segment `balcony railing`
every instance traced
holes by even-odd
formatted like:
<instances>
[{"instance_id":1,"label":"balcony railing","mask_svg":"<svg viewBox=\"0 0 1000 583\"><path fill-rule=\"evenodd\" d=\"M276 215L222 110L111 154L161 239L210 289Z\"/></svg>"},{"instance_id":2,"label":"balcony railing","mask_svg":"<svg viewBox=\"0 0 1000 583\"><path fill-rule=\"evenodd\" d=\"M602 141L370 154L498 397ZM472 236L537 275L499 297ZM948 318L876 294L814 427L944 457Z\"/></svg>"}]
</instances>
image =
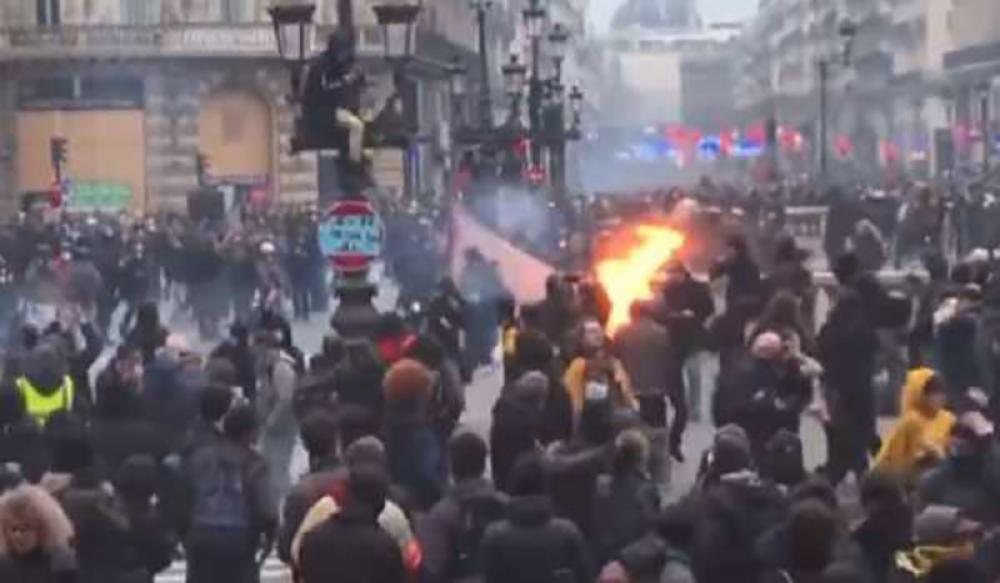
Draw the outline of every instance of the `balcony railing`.
<instances>
[{"instance_id":1,"label":"balcony railing","mask_svg":"<svg viewBox=\"0 0 1000 583\"><path fill-rule=\"evenodd\" d=\"M223 57L278 58L272 25L262 23L241 25L217 24L190 24L157 26L129 25L91 25L46 27L0 28L0 61L6 61L45 58L132 58ZM377 56L382 54L381 28L371 25L358 28L358 55L364 57ZM327 27L321 27L314 39L314 52L324 49Z\"/></svg>"}]
</instances>

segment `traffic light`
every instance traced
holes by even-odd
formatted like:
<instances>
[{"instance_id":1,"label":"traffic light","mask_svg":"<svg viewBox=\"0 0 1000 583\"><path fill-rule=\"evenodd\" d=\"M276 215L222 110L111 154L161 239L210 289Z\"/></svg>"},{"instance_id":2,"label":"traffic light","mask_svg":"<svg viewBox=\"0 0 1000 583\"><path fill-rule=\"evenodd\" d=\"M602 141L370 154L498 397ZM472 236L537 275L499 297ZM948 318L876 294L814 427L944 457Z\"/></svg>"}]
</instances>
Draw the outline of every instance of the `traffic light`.
<instances>
[{"instance_id":1,"label":"traffic light","mask_svg":"<svg viewBox=\"0 0 1000 583\"><path fill-rule=\"evenodd\" d=\"M198 152L196 156L196 176L199 185L204 185L207 181L210 171L210 162L207 156L203 152Z\"/></svg>"},{"instance_id":2,"label":"traffic light","mask_svg":"<svg viewBox=\"0 0 1000 583\"><path fill-rule=\"evenodd\" d=\"M50 153L52 165L55 172L56 180L61 182L62 176L62 170L64 165L68 159L68 139L61 137L52 137L50 141Z\"/></svg>"}]
</instances>

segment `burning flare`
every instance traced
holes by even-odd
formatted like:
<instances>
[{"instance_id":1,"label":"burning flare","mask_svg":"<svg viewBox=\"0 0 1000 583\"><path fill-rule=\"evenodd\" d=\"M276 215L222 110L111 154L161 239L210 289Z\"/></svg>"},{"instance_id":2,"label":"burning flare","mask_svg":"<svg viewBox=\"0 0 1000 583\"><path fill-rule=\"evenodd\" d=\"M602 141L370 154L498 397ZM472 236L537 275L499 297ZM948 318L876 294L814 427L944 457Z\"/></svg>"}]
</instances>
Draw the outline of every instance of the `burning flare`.
<instances>
[{"instance_id":1,"label":"burning flare","mask_svg":"<svg viewBox=\"0 0 1000 583\"><path fill-rule=\"evenodd\" d=\"M656 274L684 244L685 238L681 232L664 225L642 224L624 228L628 232L614 235L612 248L608 250L611 256L599 260L596 267L596 276L611 298L612 308L607 331L612 334L629 321L630 306L636 301L647 301L655 297L651 283Z\"/></svg>"}]
</instances>

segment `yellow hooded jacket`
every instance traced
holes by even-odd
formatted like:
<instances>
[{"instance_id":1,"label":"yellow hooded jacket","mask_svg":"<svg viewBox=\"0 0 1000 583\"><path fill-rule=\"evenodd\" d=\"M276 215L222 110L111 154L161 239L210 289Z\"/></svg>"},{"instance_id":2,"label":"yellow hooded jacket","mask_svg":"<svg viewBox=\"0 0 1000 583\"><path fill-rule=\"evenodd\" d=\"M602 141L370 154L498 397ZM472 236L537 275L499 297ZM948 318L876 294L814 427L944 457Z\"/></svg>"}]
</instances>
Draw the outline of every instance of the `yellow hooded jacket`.
<instances>
[{"instance_id":1,"label":"yellow hooded jacket","mask_svg":"<svg viewBox=\"0 0 1000 583\"><path fill-rule=\"evenodd\" d=\"M903 476L911 476L916 469L919 461L928 454L943 457L955 419L955 415L946 409L931 414L923 407L924 391L928 383L935 375L934 371L928 368L918 368L908 372L901 396L901 409L900 418L886 439L875 461L875 467Z\"/></svg>"}]
</instances>

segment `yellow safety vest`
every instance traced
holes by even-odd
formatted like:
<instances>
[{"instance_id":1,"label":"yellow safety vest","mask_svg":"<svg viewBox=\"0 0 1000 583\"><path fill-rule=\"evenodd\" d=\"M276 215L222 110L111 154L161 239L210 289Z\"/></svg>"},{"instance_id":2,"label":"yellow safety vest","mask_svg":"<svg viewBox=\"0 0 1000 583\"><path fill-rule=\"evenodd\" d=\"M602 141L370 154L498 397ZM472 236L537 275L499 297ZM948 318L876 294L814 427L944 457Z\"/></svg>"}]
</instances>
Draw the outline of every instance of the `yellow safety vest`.
<instances>
[{"instance_id":1,"label":"yellow safety vest","mask_svg":"<svg viewBox=\"0 0 1000 583\"><path fill-rule=\"evenodd\" d=\"M17 378L16 385L19 391L23 396L28 414L37 421L40 425L44 425L53 414L60 411L70 411L73 407L75 392L75 387L72 378L66 375L59 389L50 395L43 394L25 377Z\"/></svg>"}]
</instances>

